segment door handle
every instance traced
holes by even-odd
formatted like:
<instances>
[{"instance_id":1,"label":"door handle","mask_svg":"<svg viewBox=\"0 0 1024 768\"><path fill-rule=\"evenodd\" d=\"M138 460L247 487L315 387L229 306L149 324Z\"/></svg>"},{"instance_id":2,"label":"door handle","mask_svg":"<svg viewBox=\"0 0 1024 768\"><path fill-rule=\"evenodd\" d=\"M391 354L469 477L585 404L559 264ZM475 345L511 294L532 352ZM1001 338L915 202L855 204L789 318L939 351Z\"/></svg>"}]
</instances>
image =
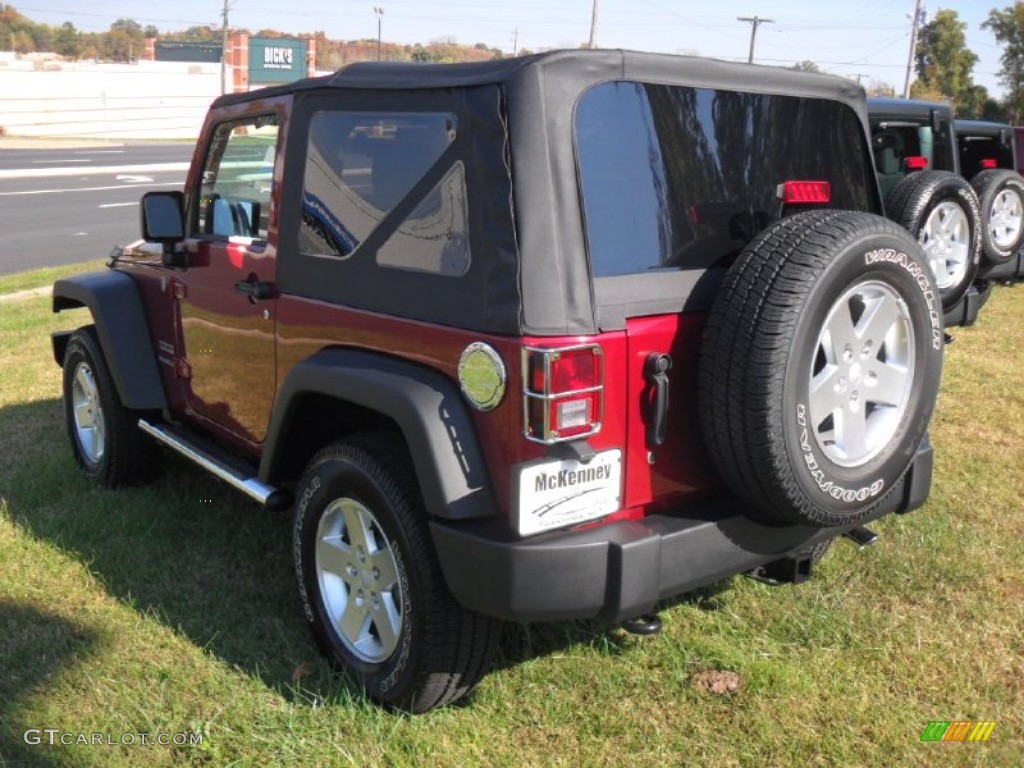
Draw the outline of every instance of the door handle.
<instances>
[{"instance_id":1,"label":"door handle","mask_svg":"<svg viewBox=\"0 0 1024 768\"><path fill-rule=\"evenodd\" d=\"M249 297L253 300L266 300L274 297L275 292L273 282L261 281L253 279L234 282L235 291Z\"/></svg>"}]
</instances>

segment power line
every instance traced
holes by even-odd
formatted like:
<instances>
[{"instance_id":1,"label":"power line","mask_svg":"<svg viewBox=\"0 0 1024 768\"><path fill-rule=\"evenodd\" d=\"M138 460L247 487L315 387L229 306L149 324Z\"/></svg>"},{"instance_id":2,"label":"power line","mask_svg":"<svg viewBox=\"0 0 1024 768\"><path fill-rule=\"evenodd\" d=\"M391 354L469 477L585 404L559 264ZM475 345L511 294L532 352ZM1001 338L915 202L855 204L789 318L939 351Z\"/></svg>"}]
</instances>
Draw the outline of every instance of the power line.
<instances>
[{"instance_id":1,"label":"power line","mask_svg":"<svg viewBox=\"0 0 1024 768\"><path fill-rule=\"evenodd\" d=\"M748 64L753 64L755 42L758 27L762 24L768 23L773 24L774 20L765 18L761 18L756 15L752 17L737 17L737 21L745 22L751 24L751 31L749 52L748 59Z\"/></svg>"}]
</instances>

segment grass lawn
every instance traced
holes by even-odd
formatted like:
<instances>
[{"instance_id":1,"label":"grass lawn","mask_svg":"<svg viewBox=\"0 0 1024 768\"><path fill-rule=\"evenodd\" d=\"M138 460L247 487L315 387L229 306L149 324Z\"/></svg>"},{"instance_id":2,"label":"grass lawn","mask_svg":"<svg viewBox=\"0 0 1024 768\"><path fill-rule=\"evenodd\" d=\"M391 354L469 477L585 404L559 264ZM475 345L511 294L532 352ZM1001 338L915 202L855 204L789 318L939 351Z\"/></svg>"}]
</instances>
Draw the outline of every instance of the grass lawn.
<instances>
[{"instance_id":1,"label":"grass lawn","mask_svg":"<svg viewBox=\"0 0 1024 768\"><path fill-rule=\"evenodd\" d=\"M643 639L593 624L507 626L496 666L466 704L415 718L381 712L328 670L306 629L291 570L289 516L270 514L169 454L160 480L152 487L114 492L98 489L76 473L64 431L58 370L49 351L49 331L87 322L86 316L52 315L45 296L0 304L0 766L343 765L557 765L872 766L1021 765L1024 753L1024 499L1019 486L1024 448L1024 286L997 289L974 328L959 330L948 354L933 432L937 465L931 500L920 512L875 523L881 541L864 553L839 543L806 585L774 589L741 577L664 607L664 633ZM921 743L929 720L996 720L988 743ZM93 744L25 743L27 729L59 729L67 741L81 733L135 744ZM702 672L734 671L741 682L735 694L713 695L694 684ZM140 745L140 735L200 733L202 745ZM0 280L0 293L36 287L38 276Z\"/></svg>"}]
</instances>

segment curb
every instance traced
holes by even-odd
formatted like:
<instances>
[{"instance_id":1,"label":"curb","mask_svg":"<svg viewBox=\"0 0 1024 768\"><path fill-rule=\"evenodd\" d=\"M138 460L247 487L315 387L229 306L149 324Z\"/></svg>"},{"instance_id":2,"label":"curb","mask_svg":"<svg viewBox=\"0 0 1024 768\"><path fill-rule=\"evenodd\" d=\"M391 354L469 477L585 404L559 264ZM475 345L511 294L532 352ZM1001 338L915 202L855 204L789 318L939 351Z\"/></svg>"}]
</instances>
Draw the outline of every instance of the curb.
<instances>
[{"instance_id":1,"label":"curb","mask_svg":"<svg viewBox=\"0 0 1024 768\"><path fill-rule=\"evenodd\" d=\"M52 295L52 286L25 290L6 294L0 294L0 303L4 303Z\"/></svg>"}]
</instances>

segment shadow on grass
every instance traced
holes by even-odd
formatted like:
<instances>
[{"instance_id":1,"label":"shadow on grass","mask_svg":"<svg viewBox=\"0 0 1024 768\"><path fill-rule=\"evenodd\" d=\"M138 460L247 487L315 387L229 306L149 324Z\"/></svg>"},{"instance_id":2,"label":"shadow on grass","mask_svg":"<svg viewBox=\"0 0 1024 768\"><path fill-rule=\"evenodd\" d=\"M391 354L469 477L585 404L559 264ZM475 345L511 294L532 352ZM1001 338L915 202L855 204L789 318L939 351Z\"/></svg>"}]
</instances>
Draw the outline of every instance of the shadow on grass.
<instances>
[{"instance_id":1,"label":"shadow on grass","mask_svg":"<svg viewBox=\"0 0 1024 768\"><path fill-rule=\"evenodd\" d=\"M644 637L628 633L618 625L595 621L576 621L551 624L507 624L503 632L501 644L494 668L510 668L540 656L555 654L577 646L590 647L605 655L616 656L633 651L637 644L644 641ZM691 605L703 611L717 611L723 607L717 596L729 589L733 582L731 578L683 595L659 602L654 609L656 614L679 605Z\"/></svg>"},{"instance_id":2,"label":"shadow on grass","mask_svg":"<svg viewBox=\"0 0 1024 768\"><path fill-rule=\"evenodd\" d=\"M67 753L49 746L44 729L62 727L58 722L36 722L27 720L22 709L27 699L43 689L50 680L76 661L79 653L86 652L95 645L96 638L62 618L44 613L34 608L20 605L8 599L0 598L0 671L0 744L0 765L39 767L66 765Z\"/></svg>"},{"instance_id":3,"label":"shadow on grass","mask_svg":"<svg viewBox=\"0 0 1024 768\"><path fill-rule=\"evenodd\" d=\"M36 537L53 542L87 566L111 593L144 616L154 618L200 647L294 701L345 702L361 697L342 677L331 672L316 647L303 618L292 565L290 513L269 513L168 450L158 454L162 470L156 482L147 487L113 490L99 488L76 469L64 431L59 399L0 409L0 442L7 442L11 429L19 429L23 450L0 467L0 474L12 518ZM504 668L581 644L614 656L633 648L636 639L616 628L593 621L555 624L506 625L495 667ZM720 585L659 605L659 610L685 601L713 611ZM297 667L315 670L296 686L291 679Z\"/></svg>"},{"instance_id":4,"label":"shadow on grass","mask_svg":"<svg viewBox=\"0 0 1024 768\"><path fill-rule=\"evenodd\" d=\"M291 561L291 526L289 514L269 513L168 450L159 452L160 477L146 487L111 490L101 488L83 476L75 466L64 428L59 399L0 409L0 444L19 446L0 463L0 483L12 520L31 535L53 543L87 567L109 592L141 614L158 621L248 675L255 676L290 698L299 693L292 684L292 672L305 662L321 668L308 682L323 682L313 693L322 701L346 690L345 684L327 672L304 621Z\"/></svg>"}]
</instances>

